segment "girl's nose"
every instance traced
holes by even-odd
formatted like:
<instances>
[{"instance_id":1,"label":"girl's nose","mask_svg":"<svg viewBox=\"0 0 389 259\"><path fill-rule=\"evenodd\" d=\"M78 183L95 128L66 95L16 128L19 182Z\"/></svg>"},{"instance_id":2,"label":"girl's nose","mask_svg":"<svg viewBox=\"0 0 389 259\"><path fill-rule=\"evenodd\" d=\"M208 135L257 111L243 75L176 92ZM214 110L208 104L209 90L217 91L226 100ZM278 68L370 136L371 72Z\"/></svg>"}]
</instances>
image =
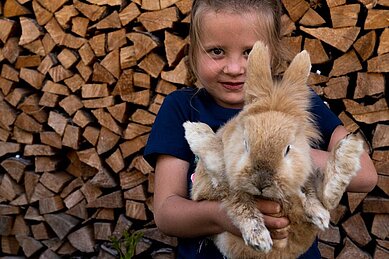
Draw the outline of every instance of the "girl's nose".
<instances>
[{"instance_id":1,"label":"girl's nose","mask_svg":"<svg viewBox=\"0 0 389 259\"><path fill-rule=\"evenodd\" d=\"M245 64L247 61L243 57L241 58L232 58L228 59L223 69L223 73L231 75L239 75L244 73L245 69Z\"/></svg>"}]
</instances>

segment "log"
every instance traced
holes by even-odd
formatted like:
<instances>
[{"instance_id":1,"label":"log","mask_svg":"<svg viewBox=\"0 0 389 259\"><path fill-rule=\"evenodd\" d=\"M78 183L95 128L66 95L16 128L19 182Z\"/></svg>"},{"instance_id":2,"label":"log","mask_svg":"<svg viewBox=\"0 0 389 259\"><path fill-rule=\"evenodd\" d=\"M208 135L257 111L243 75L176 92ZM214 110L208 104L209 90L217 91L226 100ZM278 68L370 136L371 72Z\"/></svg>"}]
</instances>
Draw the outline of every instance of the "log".
<instances>
[{"instance_id":1,"label":"log","mask_svg":"<svg viewBox=\"0 0 389 259\"><path fill-rule=\"evenodd\" d=\"M0 20L0 25L2 29L0 33L0 39L3 43L7 42L7 40L11 34L11 33L13 30L16 23L15 21L5 18Z\"/></svg>"},{"instance_id":2,"label":"log","mask_svg":"<svg viewBox=\"0 0 389 259\"><path fill-rule=\"evenodd\" d=\"M50 238L50 234L49 229L45 224L41 222L41 223L36 224L31 226L32 236L33 234L34 239L39 240L46 240Z\"/></svg>"},{"instance_id":3,"label":"log","mask_svg":"<svg viewBox=\"0 0 389 259\"><path fill-rule=\"evenodd\" d=\"M382 72L387 72L389 71L388 67L389 63L389 53L387 53L376 57L374 57L367 61L368 63L368 71L371 72L381 73Z\"/></svg>"},{"instance_id":4,"label":"log","mask_svg":"<svg viewBox=\"0 0 389 259\"><path fill-rule=\"evenodd\" d=\"M137 5L133 2L132 2L121 11L119 13L119 18L121 22L122 26L125 26L131 22L138 17L141 13Z\"/></svg>"},{"instance_id":5,"label":"log","mask_svg":"<svg viewBox=\"0 0 389 259\"><path fill-rule=\"evenodd\" d=\"M55 132L61 136L63 136L67 123L67 118L62 115L56 112L51 111L49 114L48 123L48 124Z\"/></svg>"},{"instance_id":6,"label":"log","mask_svg":"<svg viewBox=\"0 0 389 259\"><path fill-rule=\"evenodd\" d=\"M332 69L329 75L331 77L336 76L340 76L354 72L359 71L362 69L362 65L360 63L355 51L351 50L339 58L334 61L334 64Z\"/></svg>"},{"instance_id":7,"label":"log","mask_svg":"<svg viewBox=\"0 0 389 259\"><path fill-rule=\"evenodd\" d=\"M178 18L177 11L176 7L170 7L160 10L151 12L147 12L143 13L137 18L139 22L141 22L148 32L151 32L168 28L171 28L173 25L173 23L178 21ZM161 21L160 17L164 17L163 21L162 19Z\"/></svg>"},{"instance_id":8,"label":"log","mask_svg":"<svg viewBox=\"0 0 389 259\"><path fill-rule=\"evenodd\" d=\"M362 216L358 213L348 219L343 223L342 224L343 229L346 231L348 237L357 244L361 246L364 246L368 244L371 240L372 239L363 220Z\"/></svg>"},{"instance_id":9,"label":"log","mask_svg":"<svg viewBox=\"0 0 389 259\"><path fill-rule=\"evenodd\" d=\"M66 184L68 184L72 179L71 175L63 171L59 171L61 172L44 172L40 178L40 182L47 188L55 193L60 193L60 191L62 191Z\"/></svg>"},{"instance_id":10,"label":"log","mask_svg":"<svg viewBox=\"0 0 389 259\"><path fill-rule=\"evenodd\" d=\"M389 131L389 127L388 125L378 124L376 128L376 134L374 135L372 143L375 148L377 148L387 146L388 142L389 142L387 138L383 136L387 136L387 135Z\"/></svg>"},{"instance_id":11,"label":"log","mask_svg":"<svg viewBox=\"0 0 389 259\"><path fill-rule=\"evenodd\" d=\"M1 241L1 249L4 253L12 255L17 255L18 252L20 247L18 242L16 238L13 236L2 236Z\"/></svg>"},{"instance_id":12,"label":"log","mask_svg":"<svg viewBox=\"0 0 389 259\"><path fill-rule=\"evenodd\" d=\"M88 182L82 185L81 189L80 189L86 199L86 200L88 203L94 201L99 197L103 194L102 193L101 189L94 185L89 181Z\"/></svg>"},{"instance_id":13,"label":"log","mask_svg":"<svg viewBox=\"0 0 389 259\"><path fill-rule=\"evenodd\" d=\"M167 31L165 31L165 38L164 43L168 64L171 68L174 64L175 66L179 60L181 60L184 54L184 49L187 45L188 43L187 39L184 39Z\"/></svg>"},{"instance_id":14,"label":"log","mask_svg":"<svg viewBox=\"0 0 389 259\"><path fill-rule=\"evenodd\" d=\"M108 129L104 127L102 127L100 131L100 133L97 145L97 152L99 155L106 152L110 151L118 142L120 138L120 136L114 133Z\"/></svg>"},{"instance_id":15,"label":"log","mask_svg":"<svg viewBox=\"0 0 389 259\"><path fill-rule=\"evenodd\" d=\"M123 123L128 119L127 112L127 103L125 102L123 102L109 107L107 107L108 111L114 119L121 123Z\"/></svg>"},{"instance_id":16,"label":"log","mask_svg":"<svg viewBox=\"0 0 389 259\"><path fill-rule=\"evenodd\" d=\"M383 75L382 74L372 73L365 73L361 72L357 74L357 83L356 88L354 94L354 99L358 99L362 98L366 96L371 96L381 94L384 92L385 84L385 79Z\"/></svg>"},{"instance_id":17,"label":"log","mask_svg":"<svg viewBox=\"0 0 389 259\"><path fill-rule=\"evenodd\" d=\"M319 26L325 24L325 20L314 10L315 9L309 8L300 20L299 23L300 24L306 26Z\"/></svg>"},{"instance_id":18,"label":"log","mask_svg":"<svg viewBox=\"0 0 389 259\"><path fill-rule=\"evenodd\" d=\"M124 169L125 165L125 162L121 153L120 149L116 149L105 161L115 173L117 173Z\"/></svg>"},{"instance_id":19,"label":"log","mask_svg":"<svg viewBox=\"0 0 389 259\"><path fill-rule=\"evenodd\" d=\"M66 208L70 209L72 208L81 202L84 198L84 197L81 191L79 190L77 190L66 197L63 201ZM85 204L84 205L85 207Z\"/></svg>"},{"instance_id":20,"label":"log","mask_svg":"<svg viewBox=\"0 0 389 259\"><path fill-rule=\"evenodd\" d=\"M347 195L349 207L350 212L353 213L355 210L361 203L367 195L366 193L355 193L347 192Z\"/></svg>"},{"instance_id":21,"label":"log","mask_svg":"<svg viewBox=\"0 0 389 259\"><path fill-rule=\"evenodd\" d=\"M337 257L338 258L344 259L352 257L356 258L367 259L371 257L367 254L367 253L362 250L350 240L351 239L346 238L344 247L340 253Z\"/></svg>"},{"instance_id":22,"label":"log","mask_svg":"<svg viewBox=\"0 0 389 259\"><path fill-rule=\"evenodd\" d=\"M389 29L387 28L385 28L381 35L379 39L379 45L377 50L377 54L380 55L384 54L389 52Z\"/></svg>"},{"instance_id":23,"label":"log","mask_svg":"<svg viewBox=\"0 0 389 259\"><path fill-rule=\"evenodd\" d=\"M383 240L387 238L389 235L389 230L387 226L387 223L389 219L389 215L387 214L376 214L374 217L374 219L371 228L371 233L377 237Z\"/></svg>"},{"instance_id":24,"label":"log","mask_svg":"<svg viewBox=\"0 0 389 259\"><path fill-rule=\"evenodd\" d=\"M57 196L54 196L42 199L39 202L39 208L40 214L46 214L56 212L64 208L64 206L62 200L60 196L56 195Z\"/></svg>"},{"instance_id":25,"label":"log","mask_svg":"<svg viewBox=\"0 0 389 259\"><path fill-rule=\"evenodd\" d=\"M82 128L86 128L85 127L92 122L92 116L90 114L83 110L78 110L74 116L73 118L73 122ZM84 132L85 134L85 131ZM84 137L84 134L83 135Z\"/></svg>"},{"instance_id":26,"label":"log","mask_svg":"<svg viewBox=\"0 0 389 259\"><path fill-rule=\"evenodd\" d=\"M389 210L389 199L378 197L367 197L363 202L363 212L368 213L380 213L387 214Z\"/></svg>"},{"instance_id":27,"label":"log","mask_svg":"<svg viewBox=\"0 0 389 259\"><path fill-rule=\"evenodd\" d=\"M126 172L128 171L123 171L119 173L120 179L120 184L121 186L124 190L134 188L134 187L139 185L146 181L147 181L147 176L146 176L141 172L137 170L132 170L134 171Z\"/></svg>"},{"instance_id":28,"label":"log","mask_svg":"<svg viewBox=\"0 0 389 259\"><path fill-rule=\"evenodd\" d=\"M360 27L339 28L333 29L335 28L329 28L325 27L319 28L308 28L301 26L301 30L326 43L344 52L346 52L354 42L358 35L360 31Z\"/></svg>"},{"instance_id":29,"label":"log","mask_svg":"<svg viewBox=\"0 0 389 259\"><path fill-rule=\"evenodd\" d=\"M89 208L122 208L123 206L123 201L122 196L120 191L116 191L116 192L111 193L100 197L91 202L87 203L86 207Z\"/></svg>"},{"instance_id":30,"label":"log","mask_svg":"<svg viewBox=\"0 0 389 259\"><path fill-rule=\"evenodd\" d=\"M41 64L41 57L37 55L29 55L25 56L18 56L15 63L15 69L37 67Z\"/></svg>"},{"instance_id":31,"label":"log","mask_svg":"<svg viewBox=\"0 0 389 259\"><path fill-rule=\"evenodd\" d=\"M332 99L342 99L346 98L347 94L347 90L349 85L349 81L350 79L346 76L341 76L343 77L338 77L330 79L326 84L326 87L324 87L323 92L325 97Z\"/></svg>"},{"instance_id":32,"label":"log","mask_svg":"<svg viewBox=\"0 0 389 259\"><path fill-rule=\"evenodd\" d=\"M89 253L94 251L95 242L93 233L93 229L90 225L83 227L69 234L67 238L73 247L82 252Z\"/></svg>"},{"instance_id":33,"label":"log","mask_svg":"<svg viewBox=\"0 0 389 259\"><path fill-rule=\"evenodd\" d=\"M306 1L302 0L293 1L289 0L282 0L282 2L288 13L292 21L295 22L301 18L307 11L309 9L309 5Z\"/></svg>"},{"instance_id":34,"label":"log","mask_svg":"<svg viewBox=\"0 0 389 259\"><path fill-rule=\"evenodd\" d=\"M111 223L99 222L97 222L93 224L94 228L94 238L98 240L104 240L108 241L110 236L112 235L113 229L113 224Z\"/></svg>"},{"instance_id":35,"label":"log","mask_svg":"<svg viewBox=\"0 0 389 259\"><path fill-rule=\"evenodd\" d=\"M47 214L43 216L45 220L49 225L51 228L61 240L67 236L70 231L71 230L78 224L79 220L71 216L64 213L60 213L56 214Z\"/></svg>"},{"instance_id":36,"label":"log","mask_svg":"<svg viewBox=\"0 0 389 259\"><path fill-rule=\"evenodd\" d=\"M116 180L110 172L104 168L101 168L97 173L90 181L91 184L97 187L106 188L113 188L117 186L117 184Z\"/></svg>"},{"instance_id":37,"label":"log","mask_svg":"<svg viewBox=\"0 0 389 259\"><path fill-rule=\"evenodd\" d=\"M6 0L4 4L3 11L3 15L6 17L10 17L26 15L31 13L30 10L25 7L19 3L15 0Z\"/></svg>"},{"instance_id":38,"label":"log","mask_svg":"<svg viewBox=\"0 0 389 259\"><path fill-rule=\"evenodd\" d=\"M12 158L8 158L0 163L1 167L8 173L10 177L18 183L19 183L22 178L27 167L27 166L31 165L30 161L25 159Z\"/></svg>"},{"instance_id":39,"label":"log","mask_svg":"<svg viewBox=\"0 0 389 259\"><path fill-rule=\"evenodd\" d=\"M157 78L160 74L162 70L165 65L165 61L158 55L152 52L153 53L148 54L138 65L138 66L152 76L152 77Z\"/></svg>"},{"instance_id":40,"label":"log","mask_svg":"<svg viewBox=\"0 0 389 259\"><path fill-rule=\"evenodd\" d=\"M356 25L358 20L358 16L360 12L360 5L358 4L351 4L347 5L337 6L330 8L330 11L332 23L333 28L347 27L351 27Z\"/></svg>"},{"instance_id":41,"label":"log","mask_svg":"<svg viewBox=\"0 0 389 259\"><path fill-rule=\"evenodd\" d=\"M375 150L372 156L372 158L376 169L380 175L389 175L389 152L387 151Z\"/></svg>"},{"instance_id":42,"label":"log","mask_svg":"<svg viewBox=\"0 0 389 259\"><path fill-rule=\"evenodd\" d=\"M389 178L388 176L380 175L378 176L378 180L377 187L378 187L387 194L389 193Z\"/></svg>"},{"instance_id":43,"label":"log","mask_svg":"<svg viewBox=\"0 0 389 259\"><path fill-rule=\"evenodd\" d=\"M22 235L19 235L15 237L23 250L24 254L28 257L32 256L33 255L43 248L43 244L35 239L31 237Z\"/></svg>"},{"instance_id":44,"label":"log","mask_svg":"<svg viewBox=\"0 0 389 259\"><path fill-rule=\"evenodd\" d=\"M318 235L319 240L329 243L334 244L339 244L341 240L339 227L331 225L329 225L329 228L324 231L320 231Z\"/></svg>"},{"instance_id":45,"label":"log","mask_svg":"<svg viewBox=\"0 0 389 259\"><path fill-rule=\"evenodd\" d=\"M147 218L145 204L140 202L133 201L127 200L126 203L126 216L133 219L140 220L147 220Z\"/></svg>"},{"instance_id":46,"label":"log","mask_svg":"<svg viewBox=\"0 0 389 259\"><path fill-rule=\"evenodd\" d=\"M387 18L389 17L389 11L387 10L381 10L369 9L367 15L364 25L364 28L367 30L373 29L386 28L389 26L389 22Z\"/></svg>"}]
</instances>

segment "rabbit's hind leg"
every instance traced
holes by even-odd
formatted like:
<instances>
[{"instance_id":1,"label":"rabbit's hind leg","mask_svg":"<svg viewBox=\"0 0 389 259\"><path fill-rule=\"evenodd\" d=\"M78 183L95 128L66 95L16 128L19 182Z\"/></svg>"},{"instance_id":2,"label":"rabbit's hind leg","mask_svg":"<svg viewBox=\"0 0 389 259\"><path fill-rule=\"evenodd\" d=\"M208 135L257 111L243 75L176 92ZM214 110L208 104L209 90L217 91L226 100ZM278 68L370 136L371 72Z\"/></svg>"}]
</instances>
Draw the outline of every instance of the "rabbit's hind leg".
<instances>
[{"instance_id":1,"label":"rabbit's hind leg","mask_svg":"<svg viewBox=\"0 0 389 259\"><path fill-rule=\"evenodd\" d=\"M326 209L318 198L316 192L317 190L314 185L304 188L304 193L301 199L303 204L304 214L308 222L310 222L318 227L319 229L324 230L329 227L330 218L330 214L328 210Z\"/></svg>"},{"instance_id":2,"label":"rabbit's hind leg","mask_svg":"<svg viewBox=\"0 0 389 259\"><path fill-rule=\"evenodd\" d=\"M357 173L361 166L360 161L360 157L363 151L363 142L355 134L349 134L338 143L332 152L328 161L324 174L323 193L322 201L325 207L330 210L336 207L351 180Z\"/></svg>"}]
</instances>

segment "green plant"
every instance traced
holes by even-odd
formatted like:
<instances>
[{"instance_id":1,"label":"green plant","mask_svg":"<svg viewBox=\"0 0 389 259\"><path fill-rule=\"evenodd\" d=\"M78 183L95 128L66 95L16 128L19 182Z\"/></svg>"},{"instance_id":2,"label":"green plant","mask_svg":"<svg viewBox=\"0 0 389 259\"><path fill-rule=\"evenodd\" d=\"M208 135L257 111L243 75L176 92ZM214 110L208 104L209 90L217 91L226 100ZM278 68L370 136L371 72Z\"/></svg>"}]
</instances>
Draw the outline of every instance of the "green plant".
<instances>
[{"instance_id":1,"label":"green plant","mask_svg":"<svg viewBox=\"0 0 389 259\"><path fill-rule=\"evenodd\" d=\"M135 252L135 249L137 244L143 236L143 232L136 231L130 234L126 229L123 233L123 237L119 239L115 236L111 236L110 239L112 243L113 248L117 251L120 257L120 259L130 259L134 256Z\"/></svg>"}]
</instances>

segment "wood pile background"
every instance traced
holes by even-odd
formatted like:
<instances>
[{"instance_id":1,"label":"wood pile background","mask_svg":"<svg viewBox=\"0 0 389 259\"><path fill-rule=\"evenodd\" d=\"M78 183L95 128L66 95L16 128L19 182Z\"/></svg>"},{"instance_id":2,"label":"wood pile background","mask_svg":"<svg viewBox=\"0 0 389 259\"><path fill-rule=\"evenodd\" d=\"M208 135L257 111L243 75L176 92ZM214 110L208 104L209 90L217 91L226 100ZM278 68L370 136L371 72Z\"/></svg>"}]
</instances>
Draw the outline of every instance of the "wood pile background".
<instances>
[{"instance_id":1,"label":"wood pile background","mask_svg":"<svg viewBox=\"0 0 389 259\"><path fill-rule=\"evenodd\" d=\"M125 230L131 232L141 230L144 235L137 247L137 257L173 258L176 239L160 234L153 222L153 169L142 159L142 152L157 112L165 96L188 82L185 61L191 0L1 0L0 6L0 255L35 258L57 258L61 257L88 258L115 258L109 237L113 235L120 239ZM389 66L389 0L282 0L286 11L283 17L285 42L295 54L305 48L310 52L313 65L310 83L342 120L348 129L364 136L379 174L379 183L370 194L346 193L341 204L332 214L332 224L329 230L320 234L320 248L324 258L389 258L389 117L387 89Z\"/></svg>"}]
</instances>

